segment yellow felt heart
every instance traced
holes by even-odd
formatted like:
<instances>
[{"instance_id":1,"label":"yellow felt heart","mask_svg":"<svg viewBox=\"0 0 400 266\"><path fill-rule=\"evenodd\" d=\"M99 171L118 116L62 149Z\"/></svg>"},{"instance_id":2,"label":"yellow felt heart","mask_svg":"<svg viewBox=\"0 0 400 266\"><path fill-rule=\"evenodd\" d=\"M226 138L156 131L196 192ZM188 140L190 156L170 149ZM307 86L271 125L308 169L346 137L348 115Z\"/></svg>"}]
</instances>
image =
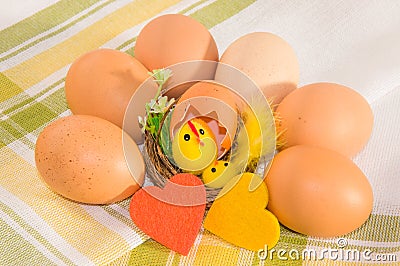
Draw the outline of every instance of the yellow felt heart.
<instances>
[{"instance_id":1,"label":"yellow felt heart","mask_svg":"<svg viewBox=\"0 0 400 266\"><path fill-rule=\"evenodd\" d=\"M265 244L270 248L274 247L278 241L280 236L280 230L279 223L276 217L270 212L266 208L268 201L268 192L265 183L261 181L260 177L251 173L245 173L232 179L222 191L211 207L204 221L204 227L209 231L231 243L240 247L255 251L265 248ZM256 183L260 185L254 190L250 192L249 185Z\"/></svg>"}]
</instances>

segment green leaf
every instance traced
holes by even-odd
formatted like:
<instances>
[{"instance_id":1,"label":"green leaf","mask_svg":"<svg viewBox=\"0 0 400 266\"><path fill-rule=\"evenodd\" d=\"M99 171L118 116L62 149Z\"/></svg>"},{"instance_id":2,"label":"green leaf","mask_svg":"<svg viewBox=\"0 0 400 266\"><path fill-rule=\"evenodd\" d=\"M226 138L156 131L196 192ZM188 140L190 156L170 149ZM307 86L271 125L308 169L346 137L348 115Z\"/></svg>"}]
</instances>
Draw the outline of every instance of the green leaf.
<instances>
[{"instance_id":1,"label":"green leaf","mask_svg":"<svg viewBox=\"0 0 400 266\"><path fill-rule=\"evenodd\" d=\"M172 114L172 112L170 112L166 117L163 125L161 129L160 137L159 141L160 147L161 147L164 154L168 157L171 162L172 158L172 144L170 136L170 125Z\"/></svg>"}]
</instances>

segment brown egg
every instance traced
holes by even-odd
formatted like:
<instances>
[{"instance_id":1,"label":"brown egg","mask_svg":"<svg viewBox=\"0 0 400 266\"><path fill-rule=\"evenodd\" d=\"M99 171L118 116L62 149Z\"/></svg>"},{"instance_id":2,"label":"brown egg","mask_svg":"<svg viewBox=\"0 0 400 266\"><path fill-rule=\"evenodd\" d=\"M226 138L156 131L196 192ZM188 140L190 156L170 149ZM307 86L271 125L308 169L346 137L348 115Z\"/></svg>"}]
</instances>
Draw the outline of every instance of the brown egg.
<instances>
[{"instance_id":1,"label":"brown egg","mask_svg":"<svg viewBox=\"0 0 400 266\"><path fill-rule=\"evenodd\" d=\"M78 58L71 66L67 74L65 84L66 99L71 110L74 114L81 114L97 116L107 120L117 125L122 128L124 114L129 101L136 90L145 79L149 77L148 70L135 58L125 53L110 49L98 49L85 54Z\"/></svg>"},{"instance_id":2,"label":"brown egg","mask_svg":"<svg viewBox=\"0 0 400 266\"><path fill-rule=\"evenodd\" d=\"M271 33L263 32L255 32L243 36L232 43L221 56L220 62L233 66L248 75L259 87L267 98L277 105L285 96L296 88L299 78L299 64L295 53L291 46L283 39ZM230 78L232 78L217 69L215 80L223 81Z\"/></svg>"},{"instance_id":3,"label":"brown egg","mask_svg":"<svg viewBox=\"0 0 400 266\"><path fill-rule=\"evenodd\" d=\"M130 196L137 190L143 182L145 169L143 159L136 144L128 135L124 134L124 146L122 141L123 135L122 130L115 125L103 119L97 117L84 115L74 115L59 119L47 126L40 134L37 140L35 152L35 160L39 174L51 190L65 197L75 201L91 204L107 204L122 200ZM125 161L124 149L128 149L131 158L135 158L134 163L130 158L130 164Z\"/></svg>"},{"instance_id":4,"label":"brown egg","mask_svg":"<svg viewBox=\"0 0 400 266\"><path fill-rule=\"evenodd\" d=\"M367 142L371 134L373 125L373 114L369 105L363 97L355 91L345 86L332 83L315 83L303 87L296 90L290 94L281 102L276 111L281 121L277 124L277 130L282 133L280 140L285 143L284 147L288 147L301 144L313 145L328 148L336 151L348 156L352 156L359 152Z\"/></svg>"},{"instance_id":5,"label":"brown egg","mask_svg":"<svg viewBox=\"0 0 400 266\"><path fill-rule=\"evenodd\" d=\"M310 146L300 145L291 147L277 154L265 179L270 194L268 209L277 216L278 220L284 225L293 230L306 235L321 237L336 237L350 232L361 226L367 219L371 212L373 204L373 196L372 189L367 179L359 168L348 158L336 152L326 149Z\"/></svg>"},{"instance_id":6,"label":"brown egg","mask_svg":"<svg viewBox=\"0 0 400 266\"><path fill-rule=\"evenodd\" d=\"M156 18L149 22L141 31L137 38L135 46L135 57L149 69L151 70L163 68L174 64L191 60L209 60L218 61L219 56L216 44L213 38L207 29L202 24L191 18L180 14L167 14Z\"/></svg>"}]
</instances>

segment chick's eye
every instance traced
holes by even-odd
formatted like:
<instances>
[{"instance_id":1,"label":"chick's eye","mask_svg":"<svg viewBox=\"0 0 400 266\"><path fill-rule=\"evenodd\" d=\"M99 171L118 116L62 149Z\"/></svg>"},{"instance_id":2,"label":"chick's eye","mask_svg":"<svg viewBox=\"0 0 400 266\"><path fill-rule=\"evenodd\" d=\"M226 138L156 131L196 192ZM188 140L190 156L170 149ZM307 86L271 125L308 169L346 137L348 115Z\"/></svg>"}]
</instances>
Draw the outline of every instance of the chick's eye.
<instances>
[{"instance_id":1,"label":"chick's eye","mask_svg":"<svg viewBox=\"0 0 400 266\"><path fill-rule=\"evenodd\" d=\"M212 173L215 173L216 172L216 168L213 167L211 170Z\"/></svg>"},{"instance_id":2,"label":"chick's eye","mask_svg":"<svg viewBox=\"0 0 400 266\"><path fill-rule=\"evenodd\" d=\"M190 135L189 134L185 134L184 136L184 140L187 141L191 140L190 139Z\"/></svg>"},{"instance_id":3,"label":"chick's eye","mask_svg":"<svg viewBox=\"0 0 400 266\"><path fill-rule=\"evenodd\" d=\"M201 135L205 135L203 134L205 133L203 129L200 129L199 131Z\"/></svg>"}]
</instances>

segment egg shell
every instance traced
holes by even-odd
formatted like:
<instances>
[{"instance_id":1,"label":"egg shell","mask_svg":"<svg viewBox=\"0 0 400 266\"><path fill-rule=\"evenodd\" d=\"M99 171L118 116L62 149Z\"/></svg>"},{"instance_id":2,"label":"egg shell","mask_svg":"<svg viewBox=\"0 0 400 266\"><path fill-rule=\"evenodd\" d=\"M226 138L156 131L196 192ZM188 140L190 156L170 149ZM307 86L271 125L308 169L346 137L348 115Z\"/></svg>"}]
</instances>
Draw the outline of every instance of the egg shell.
<instances>
[{"instance_id":1,"label":"egg shell","mask_svg":"<svg viewBox=\"0 0 400 266\"><path fill-rule=\"evenodd\" d=\"M201 23L187 16L179 14L166 14L158 17L152 20L142 29L137 38L134 52L137 59L144 64L147 68L151 70L163 68L178 63L193 60L209 60L218 61L219 57L218 50L215 41L210 33Z\"/></svg>"},{"instance_id":2,"label":"egg shell","mask_svg":"<svg viewBox=\"0 0 400 266\"><path fill-rule=\"evenodd\" d=\"M277 125L277 131L281 133L280 141L284 144L283 148L301 144L318 146L331 149L350 157L359 152L367 142L371 134L374 120L372 111L366 100L359 94L355 91L343 85L332 83L313 83L305 86L294 91L290 94L281 102L276 111L280 121Z\"/></svg>"},{"instance_id":3,"label":"egg shell","mask_svg":"<svg viewBox=\"0 0 400 266\"><path fill-rule=\"evenodd\" d=\"M41 132L37 140L35 152L36 166L41 177L51 190L74 201L91 204L106 204L115 202L125 199L138 190L144 179L144 161L136 144L128 135L124 135L124 147L122 139L124 134L121 129L112 123L98 117L83 115L72 115L54 121ZM125 160L124 149L125 148L129 151L131 159L129 166Z\"/></svg>"},{"instance_id":4,"label":"egg shell","mask_svg":"<svg viewBox=\"0 0 400 266\"><path fill-rule=\"evenodd\" d=\"M241 37L228 46L220 58L220 62L233 66L247 75L256 83L267 98L277 104L290 92L297 88L299 77L299 64L295 53L291 46L286 41L280 37L271 33L263 32L254 32ZM232 77L227 75L217 69L215 79L223 81Z\"/></svg>"},{"instance_id":5,"label":"egg shell","mask_svg":"<svg viewBox=\"0 0 400 266\"><path fill-rule=\"evenodd\" d=\"M173 98L177 99L190 87L197 82L201 80L207 80L215 78L214 77L218 62L213 61L196 60L198 61L190 61L176 64L167 68L172 71L172 75L163 87L162 94L166 96L170 99ZM129 134L134 139L137 144L143 143L144 139L140 124L138 122L138 116L144 117L146 115L145 104L149 102L153 99L158 89L156 82L153 77L148 77L137 89L132 96L126 109L123 125L123 130Z\"/></svg>"},{"instance_id":6,"label":"egg shell","mask_svg":"<svg viewBox=\"0 0 400 266\"><path fill-rule=\"evenodd\" d=\"M67 102L71 110L74 114L93 115L107 120L117 125L122 128L123 120L126 108L131 97L142 82L149 77L147 69L135 58L125 53L110 49L99 49L87 53L75 60L69 69L66 77L65 86L65 90Z\"/></svg>"},{"instance_id":7,"label":"egg shell","mask_svg":"<svg viewBox=\"0 0 400 266\"><path fill-rule=\"evenodd\" d=\"M297 232L307 235L319 237L334 237L346 234L358 228L369 218L373 205L373 194L371 186L362 171L348 158L334 151L322 148L303 145L297 145L289 148L277 154L273 160L272 165L264 180L269 190L269 197L268 209L277 216L280 223Z\"/></svg>"},{"instance_id":8,"label":"egg shell","mask_svg":"<svg viewBox=\"0 0 400 266\"><path fill-rule=\"evenodd\" d=\"M177 103L171 118L170 128L171 136L175 136L177 130L186 122L190 119L197 116L202 116L214 133L217 142L218 150L218 159L222 156L230 149L231 143L235 134L237 126L237 112L241 102L239 96L223 85L210 81L202 81L195 84L183 93Z\"/></svg>"}]
</instances>

